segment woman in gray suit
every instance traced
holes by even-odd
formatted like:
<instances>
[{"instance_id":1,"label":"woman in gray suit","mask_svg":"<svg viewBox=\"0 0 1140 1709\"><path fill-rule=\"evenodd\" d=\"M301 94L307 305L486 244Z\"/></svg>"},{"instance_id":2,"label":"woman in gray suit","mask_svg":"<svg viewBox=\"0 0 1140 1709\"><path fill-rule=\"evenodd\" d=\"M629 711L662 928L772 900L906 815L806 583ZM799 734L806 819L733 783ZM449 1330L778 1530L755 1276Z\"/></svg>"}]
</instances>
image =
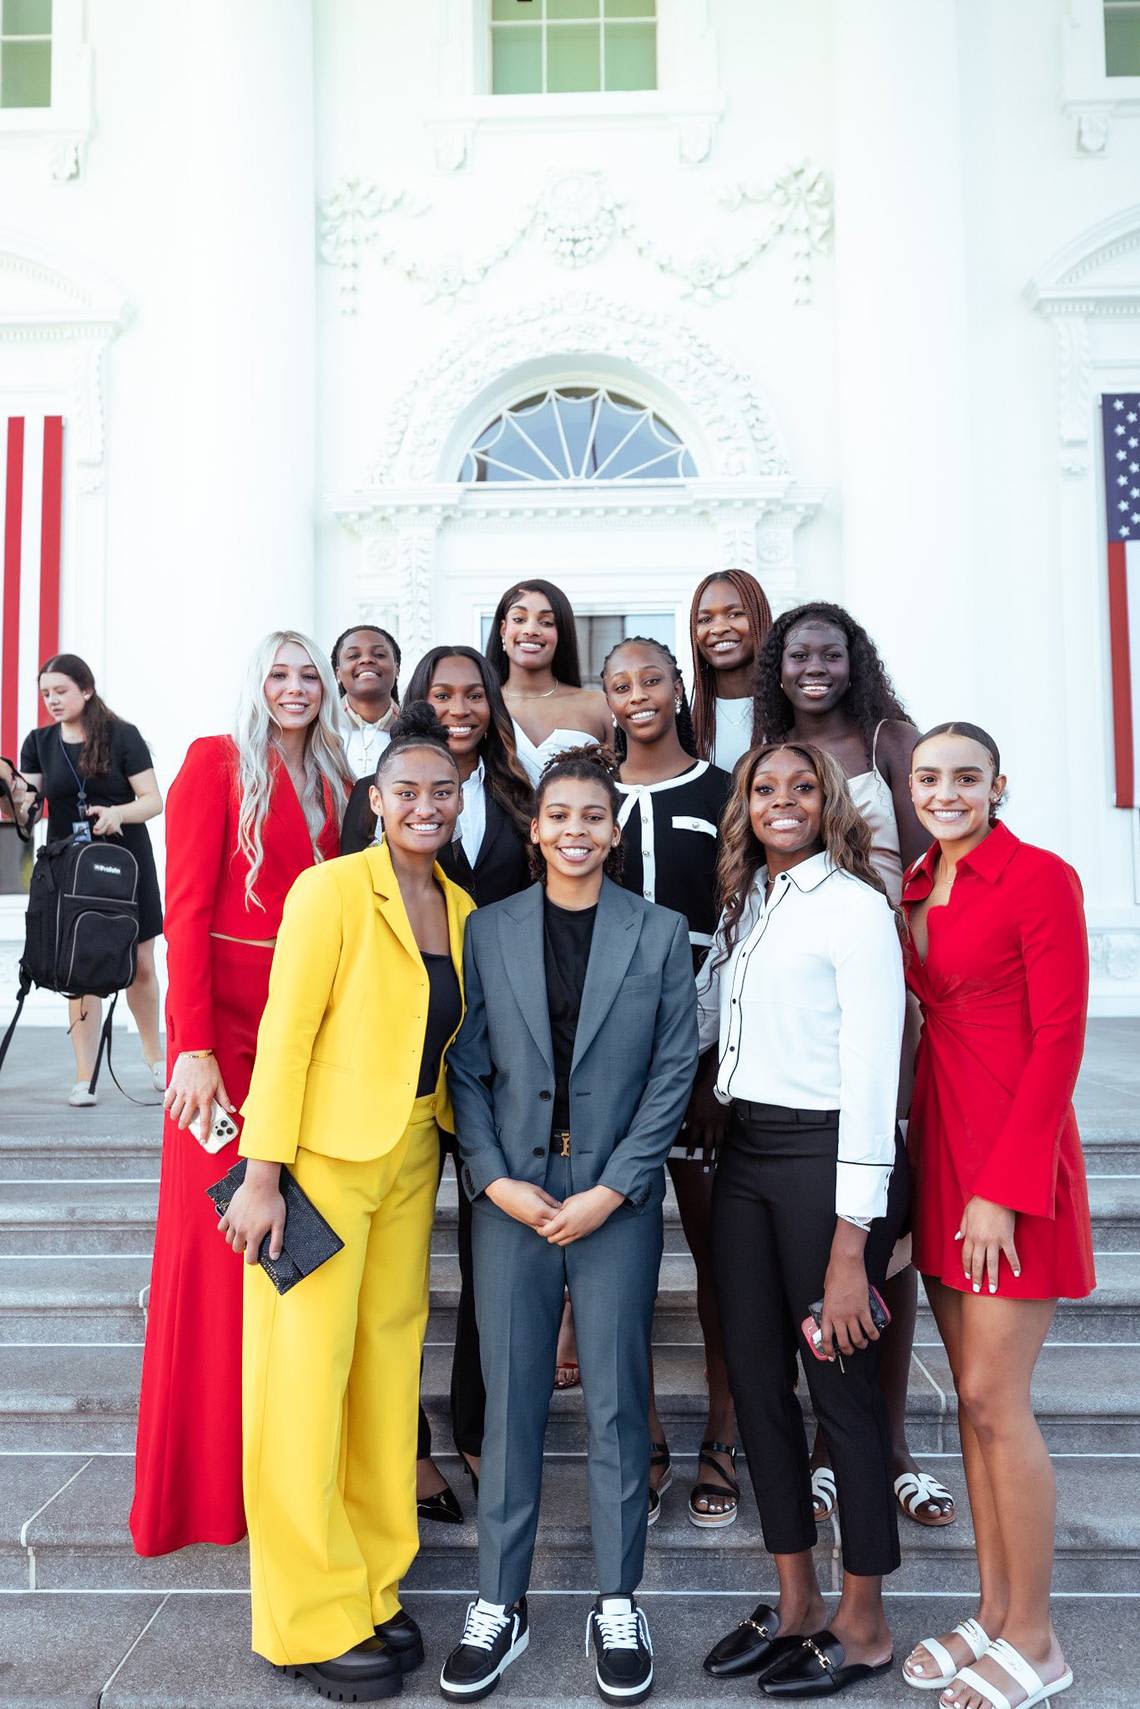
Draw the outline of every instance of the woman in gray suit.
<instances>
[{"instance_id":1,"label":"woman in gray suit","mask_svg":"<svg viewBox=\"0 0 1140 1709\"><path fill-rule=\"evenodd\" d=\"M471 916L465 947L466 1019L448 1059L463 1187L473 1202L474 1282L487 1402L479 1494L480 1593L439 1679L443 1697L462 1704L487 1696L528 1642L526 1597L539 1510L543 1446L565 1287L573 1303L589 1437L589 1498L599 1597L588 1620L597 1688L608 1703L639 1703L652 1688L652 1652L645 1615L633 1600L642 1572L647 1522L649 1345L662 1244L663 1165L687 1105L698 1060L695 990L686 920L622 889L605 875L621 855L613 759L593 747L568 751L548 765L539 779L531 838L541 883Z\"/></svg>"}]
</instances>

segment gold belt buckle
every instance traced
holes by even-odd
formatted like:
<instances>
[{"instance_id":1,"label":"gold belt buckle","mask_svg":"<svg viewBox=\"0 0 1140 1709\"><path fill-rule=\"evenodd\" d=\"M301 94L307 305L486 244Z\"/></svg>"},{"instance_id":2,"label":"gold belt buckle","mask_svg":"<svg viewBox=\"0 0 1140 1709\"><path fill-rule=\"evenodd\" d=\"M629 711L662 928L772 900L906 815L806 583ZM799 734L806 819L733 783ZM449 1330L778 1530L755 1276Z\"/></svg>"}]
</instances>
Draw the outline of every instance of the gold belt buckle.
<instances>
[{"instance_id":1,"label":"gold belt buckle","mask_svg":"<svg viewBox=\"0 0 1140 1709\"><path fill-rule=\"evenodd\" d=\"M564 1131L560 1134L561 1148L559 1155L563 1158L568 1158L571 1154L570 1146L571 1136L569 1131Z\"/></svg>"}]
</instances>

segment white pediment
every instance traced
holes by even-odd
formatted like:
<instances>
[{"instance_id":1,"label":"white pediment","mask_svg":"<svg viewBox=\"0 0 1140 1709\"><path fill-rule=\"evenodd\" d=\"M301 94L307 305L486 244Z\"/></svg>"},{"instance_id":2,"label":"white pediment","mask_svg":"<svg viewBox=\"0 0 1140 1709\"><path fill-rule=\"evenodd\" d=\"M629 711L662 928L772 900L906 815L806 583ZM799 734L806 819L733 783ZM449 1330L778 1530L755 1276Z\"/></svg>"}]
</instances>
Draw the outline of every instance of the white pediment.
<instances>
[{"instance_id":1,"label":"white pediment","mask_svg":"<svg viewBox=\"0 0 1140 1709\"><path fill-rule=\"evenodd\" d=\"M1027 292L1032 305L1045 313L1109 314L1140 313L1140 204L1129 207L1086 230L1055 254L1028 283Z\"/></svg>"},{"instance_id":2,"label":"white pediment","mask_svg":"<svg viewBox=\"0 0 1140 1709\"><path fill-rule=\"evenodd\" d=\"M124 290L115 282L91 270L82 260L49 249L22 234L0 230L0 325L8 331L21 330L33 335L37 327L79 330L98 327L108 331L121 328L130 316Z\"/></svg>"}]
</instances>

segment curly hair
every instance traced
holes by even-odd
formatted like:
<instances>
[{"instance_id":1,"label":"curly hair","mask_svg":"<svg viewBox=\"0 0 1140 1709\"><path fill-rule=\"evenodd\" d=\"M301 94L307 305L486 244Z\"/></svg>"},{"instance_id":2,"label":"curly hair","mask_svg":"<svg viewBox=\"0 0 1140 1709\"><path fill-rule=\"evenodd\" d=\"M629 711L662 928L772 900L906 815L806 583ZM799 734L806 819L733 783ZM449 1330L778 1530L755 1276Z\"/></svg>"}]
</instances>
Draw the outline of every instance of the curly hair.
<instances>
[{"instance_id":1,"label":"curly hair","mask_svg":"<svg viewBox=\"0 0 1140 1709\"><path fill-rule=\"evenodd\" d=\"M600 675L604 693L609 663L616 653L630 646L642 646L654 650L660 657L666 670L671 673L675 691L680 701L675 717L676 732L681 748L696 759L697 755L691 710L680 667L672 651L659 639L631 634L625 637L610 649L603 662ZM625 731L615 723L614 752L619 767L627 757L628 743Z\"/></svg>"},{"instance_id":2,"label":"curly hair","mask_svg":"<svg viewBox=\"0 0 1140 1709\"><path fill-rule=\"evenodd\" d=\"M751 825L750 800L753 780L759 767L774 754L785 750L801 757L817 778L822 796L821 841L832 863L878 892L891 904L883 881L870 862L872 831L852 799L843 771L836 760L815 744L773 741L752 749L739 766L721 824L721 844L717 867L717 890L723 913L716 941L714 969L729 959L737 938L742 917L760 869L766 864L765 850ZM891 906L900 935L904 929L899 911Z\"/></svg>"},{"instance_id":3,"label":"curly hair","mask_svg":"<svg viewBox=\"0 0 1140 1709\"><path fill-rule=\"evenodd\" d=\"M331 653L331 662L334 674L338 669L341 650L350 635L360 632L379 634L385 641L391 650L396 666L396 674L391 693L391 701L398 706L400 700L398 678L401 665L401 650L394 636L382 627L369 623L358 623L343 631L334 643ZM340 698L345 698L347 691L338 679L337 688Z\"/></svg>"},{"instance_id":4,"label":"curly hair","mask_svg":"<svg viewBox=\"0 0 1140 1709\"><path fill-rule=\"evenodd\" d=\"M82 715L83 743L78 762L79 775L91 778L109 771L112 761L111 743L114 726L121 721L98 694L93 674L88 664L77 655L63 653L49 658L39 668L37 680L50 673L67 676L80 691L88 696Z\"/></svg>"},{"instance_id":5,"label":"curly hair","mask_svg":"<svg viewBox=\"0 0 1140 1709\"><path fill-rule=\"evenodd\" d=\"M616 824L622 801L616 786L619 761L611 748L590 744L568 749L552 757L543 768L535 791L534 816L538 818L547 791L552 784L562 779L586 781L601 784L608 798L612 818ZM624 849L620 839L608 854L604 868L605 874L617 883L621 882L624 865ZM540 849L532 842L527 850L532 879L545 883L547 875L547 866Z\"/></svg>"},{"instance_id":6,"label":"curly hair","mask_svg":"<svg viewBox=\"0 0 1140 1709\"><path fill-rule=\"evenodd\" d=\"M504 701L501 686L487 658L475 649L465 645L438 645L427 652L418 663L408 685L409 702L428 701L435 673L442 660L454 657L474 663L479 672L490 711L490 722L480 745L488 789L521 835L528 835L532 815L533 800L530 784L517 759L513 721Z\"/></svg>"},{"instance_id":7,"label":"curly hair","mask_svg":"<svg viewBox=\"0 0 1140 1709\"><path fill-rule=\"evenodd\" d=\"M572 606L566 594L553 583L540 578L525 578L509 587L498 603L491 624L486 646L486 655L501 684L507 684L510 666L500 631L509 610L523 593L536 593L546 600L553 613L558 637L551 666L553 676L559 684L576 688L582 687L577 637Z\"/></svg>"},{"instance_id":8,"label":"curly hair","mask_svg":"<svg viewBox=\"0 0 1140 1709\"><path fill-rule=\"evenodd\" d=\"M701 654L697 633L697 616L702 599L709 586L718 581L728 582L737 593L742 608L748 615L755 659L772 625L772 613L767 597L759 581L746 570L729 569L716 571L704 577L695 590L690 607L690 643L694 669L692 717L695 744L692 751L700 758L715 759L716 721L716 668ZM754 716L752 743L761 738Z\"/></svg>"},{"instance_id":9,"label":"curly hair","mask_svg":"<svg viewBox=\"0 0 1140 1709\"><path fill-rule=\"evenodd\" d=\"M875 645L866 631L843 607L818 600L783 613L775 620L762 647L757 651L753 680L755 739L771 743L784 741L795 725L795 713L781 685L783 658L789 633L804 624L829 625L841 630L846 640L850 664L850 680L843 704L860 732L869 768L871 764L875 729L882 720L912 721L898 698Z\"/></svg>"}]
</instances>

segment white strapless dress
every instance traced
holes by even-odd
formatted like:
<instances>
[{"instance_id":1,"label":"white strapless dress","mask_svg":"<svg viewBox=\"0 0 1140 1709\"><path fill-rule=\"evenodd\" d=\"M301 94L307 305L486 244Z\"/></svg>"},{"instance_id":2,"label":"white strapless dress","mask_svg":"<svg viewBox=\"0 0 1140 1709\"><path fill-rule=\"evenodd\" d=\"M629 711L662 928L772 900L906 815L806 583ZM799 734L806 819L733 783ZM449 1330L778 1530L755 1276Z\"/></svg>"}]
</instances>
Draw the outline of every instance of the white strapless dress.
<instances>
[{"instance_id":1,"label":"white strapless dress","mask_svg":"<svg viewBox=\"0 0 1140 1709\"><path fill-rule=\"evenodd\" d=\"M536 787L542 770L555 757L566 750L586 745L598 745L596 736L579 730L556 728L539 744L534 743L516 720L512 719L518 758L531 783L532 787Z\"/></svg>"}]
</instances>

